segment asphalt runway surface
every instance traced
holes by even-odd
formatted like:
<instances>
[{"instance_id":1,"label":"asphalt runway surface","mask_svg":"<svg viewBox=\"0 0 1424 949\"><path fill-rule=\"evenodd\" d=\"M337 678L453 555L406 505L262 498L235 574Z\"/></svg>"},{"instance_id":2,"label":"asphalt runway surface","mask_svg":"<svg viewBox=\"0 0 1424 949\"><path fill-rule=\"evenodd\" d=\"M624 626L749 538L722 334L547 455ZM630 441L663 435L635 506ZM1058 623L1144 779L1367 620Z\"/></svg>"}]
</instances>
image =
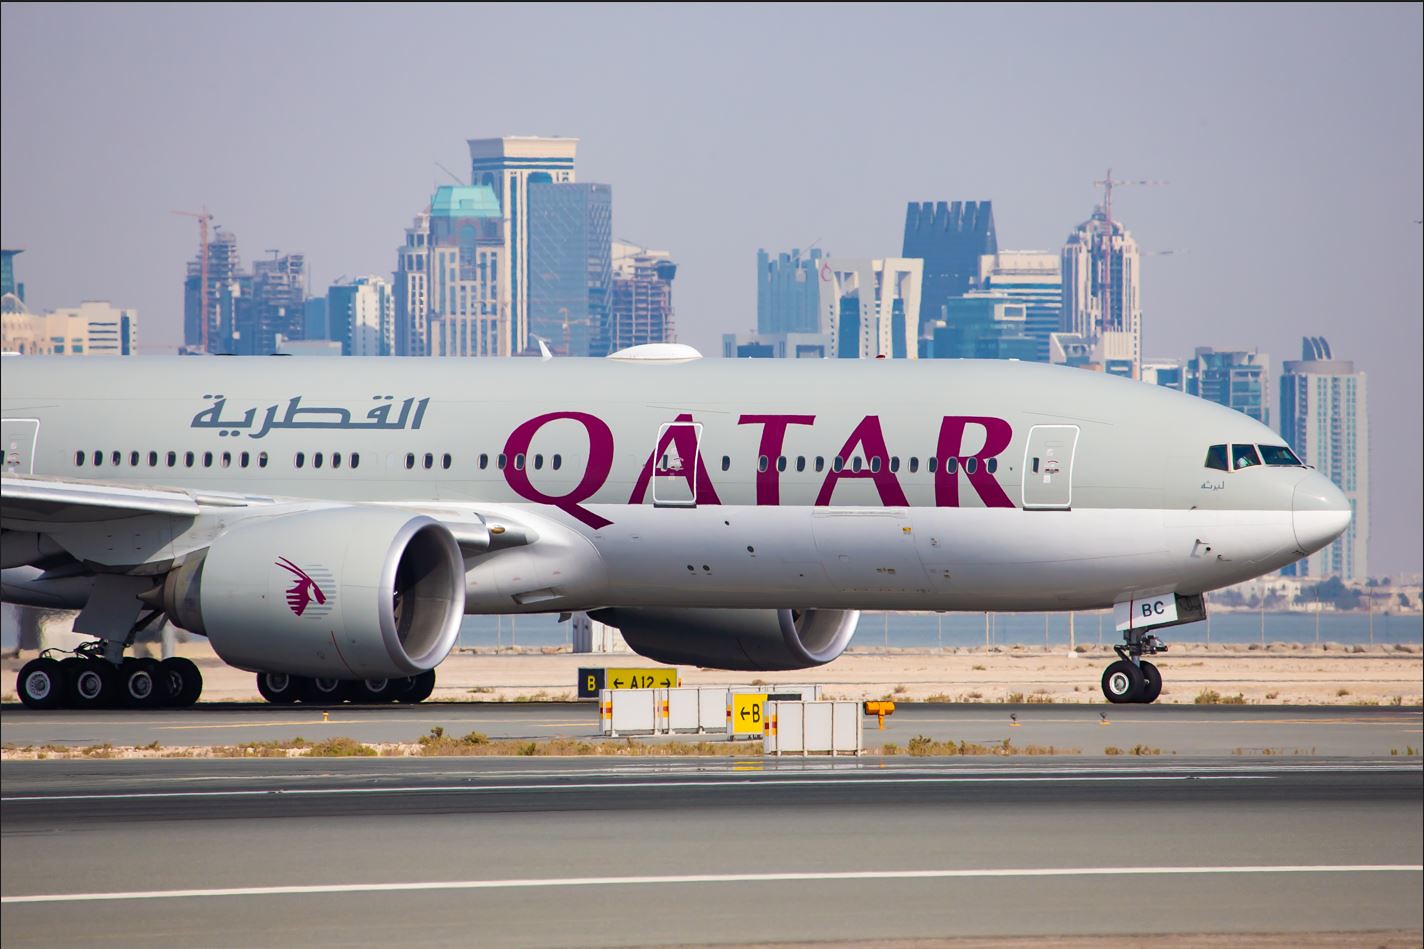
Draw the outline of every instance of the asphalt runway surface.
<instances>
[{"instance_id":1,"label":"asphalt runway surface","mask_svg":"<svg viewBox=\"0 0 1424 949\"><path fill-rule=\"evenodd\" d=\"M900 704L882 732L873 718L866 719L864 740L867 748L895 742L903 749L913 736L993 745L1009 738L1017 746L1036 745L1100 756L1110 747L1128 750L1140 745L1163 755L1406 756L1424 746L1424 710L1414 707L1167 705L1156 706L916 704ZM314 740L343 736L370 743L413 742L437 727L454 738L475 730L495 739L530 740L557 737L592 737L598 734L597 704L589 703L429 703L413 706L294 706L205 704L184 710L33 711L12 703L0 708L0 736L8 746L143 746L156 742L163 747L230 745L253 741Z\"/></svg>"},{"instance_id":2,"label":"asphalt runway surface","mask_svg":"<svg viewBox=\"0 0 1424 949\"><path fill-rule=\"evenodd\" d=\"M76 760L0 763L0 936L5 946L454 945L509 946L679 944L1101 934L1117 945L1153 933L1311 933L1391 929L1413 940L1424 926L1424 774L1417 759L1200 758L1190 759L895 759L816 761L465 759Z\"/></svg>"}]
</instances>

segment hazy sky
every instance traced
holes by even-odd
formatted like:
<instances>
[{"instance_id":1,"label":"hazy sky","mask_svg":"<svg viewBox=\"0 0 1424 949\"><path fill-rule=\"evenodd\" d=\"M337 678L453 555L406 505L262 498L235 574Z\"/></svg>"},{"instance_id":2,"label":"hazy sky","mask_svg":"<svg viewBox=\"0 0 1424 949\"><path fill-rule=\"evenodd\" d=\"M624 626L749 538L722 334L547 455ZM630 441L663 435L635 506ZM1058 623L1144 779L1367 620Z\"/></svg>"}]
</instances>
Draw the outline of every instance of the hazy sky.
<instances>
[{"instance_id":1,"label":"hazy sky","mask_svg":"<svg viewBox=\"0 0 1424 949\"><path fill-rule=\"evenodd\" d=\"M1302 334L1321 334L1370 376L1373 506L1371 573L1421 569L1421 513L1421 224L1423 212L1421 5L1122 6L396 6L3 5L0 213L4 246L26 248L17 265L33 308L97 298L139 308L143 341L173 344L180 336L184 262L196 253L196 223L170 211L208 207L249 261L272 248L306 253L317 294L337 276L391 272L404 229L445 176L436 163L468 176L467 138L512 135L578 136L578 178L613 185L615 236L670 250L680 265L674 294L680 339L715 354L722 334L755 326L754 251L819 244L839 256L898 256L907 200L992 199L1002 249L1056 249L1099 197L1092 184L1110 165L1117 177L1168 180L1168 186L1117 190L1114 208L1145 250L1144 354L1185 359L1196 345L1263 349L1272 357L1274 418L1280 362L1297 358Z\"/></svg>"}]
</instances>

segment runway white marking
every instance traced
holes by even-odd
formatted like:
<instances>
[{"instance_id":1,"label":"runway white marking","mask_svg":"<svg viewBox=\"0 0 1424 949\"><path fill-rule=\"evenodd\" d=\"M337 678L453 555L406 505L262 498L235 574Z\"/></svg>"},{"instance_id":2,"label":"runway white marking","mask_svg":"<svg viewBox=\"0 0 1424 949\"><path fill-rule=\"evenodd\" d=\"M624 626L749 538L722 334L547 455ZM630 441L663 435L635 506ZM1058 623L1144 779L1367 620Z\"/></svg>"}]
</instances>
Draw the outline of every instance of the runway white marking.
<instances>
[{"instance_id":1,"label":"runway white marking","mask_svg":"<svg viewBox=\"0 0 1424 949\"><path fill-rule=\"evenodd\" d=\"M1226 774L1212 775L1068 775L1048 777L992 776L972 777L836 778L778 778L764 773L757 777L748 776L737 780L608 782L593 783L450 785L343 788L302 788L114 793L63 795L32 795L0 797L0 803L113 800L285 796L313 796L347 794L478 793L557 791L619 791L650 788L665 789L731 788L744 789L773 786L829 785L1026 783L1215 780L1271 780L1267 775Z\"/></svg>"},{"instance_id":2,"label":"runway white marking","mask_svg":"<svg viewBox=\"0 0 1424 949\"><path fill-rule=\"evenodd\" d=\"M939 879L981 879L1070 877L1204 875L1410 873L1424 872L1424 865L1281 865L1267 866L1096 867L1040 868L1007 868L720 874L549 878L412 882L362 883L59 894L0 896L0 904L46 903L393 892L445 890L479 890L709 884Z\"/></svg>"}]
</instances>

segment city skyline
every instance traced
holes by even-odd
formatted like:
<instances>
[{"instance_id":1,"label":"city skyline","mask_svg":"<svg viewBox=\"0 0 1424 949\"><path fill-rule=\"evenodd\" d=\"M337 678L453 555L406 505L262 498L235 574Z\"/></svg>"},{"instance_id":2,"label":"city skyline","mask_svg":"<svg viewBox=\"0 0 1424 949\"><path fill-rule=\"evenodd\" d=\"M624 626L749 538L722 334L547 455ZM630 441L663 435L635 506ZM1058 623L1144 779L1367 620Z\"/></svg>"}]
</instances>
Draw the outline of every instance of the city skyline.
<instances>
[{"instance_id":1,"label":"city skyline","mask_svg":"<svg viewBox=\"0 0 1424 949\"><path fill-rule=\"evenodd\" d=\"M791 7L654 9L551 7L349 9L283 8L283 30L262 28L277 12L262 9L5 6L3 244L27 250L18 263L32 309L52 309L100 298L142 313L144 347L181 341L181 279L196 242L193 223L170 212L205 207L243 240L252 261L270 246L305 255L316 295L342 274L391 274L391 248L448 169L467 170L469 138L555 134L579 138L579 180L610 183L619 199L614 234L668 248L677 262L677 338L715 356L723 332L745 333L756 324L752 255L820 245L851 258L883 255L898 246L907 200L992 199L1000 248L1054 250L1100 201L1102 171L1172 183L1114 193L1114 211L1142 246L1142 357L1186 359L1200 345L1292 356L1302 335L1321 335L1371 377L1375 573L1420 569L1420 236L1420 9L1416 6L1273 8L1034 8L1022 19L988 7L827 9L816 44L798 43L805 19ZM465 27L496 36L537 24L542 38L528 50L490 46L445 93L409 97L399 64L420 56L431 36ZM1082 65L1104 44L1113 52L1113 81L1093 78ZM862 49L855 36L872 24L900 38L886 49ZM494 97L488 90L523 70L533 77ZM376 136L358 114L387 121L396 134ZM175 40L192 35L222 38L201 49ZM205 105L225 89L237 92L222 110ZM351 49L383 54L384 70ZM274 106L284 87L302 94ZM792 81L803 107L789 108Z\"/></svg>"}]
</instances>

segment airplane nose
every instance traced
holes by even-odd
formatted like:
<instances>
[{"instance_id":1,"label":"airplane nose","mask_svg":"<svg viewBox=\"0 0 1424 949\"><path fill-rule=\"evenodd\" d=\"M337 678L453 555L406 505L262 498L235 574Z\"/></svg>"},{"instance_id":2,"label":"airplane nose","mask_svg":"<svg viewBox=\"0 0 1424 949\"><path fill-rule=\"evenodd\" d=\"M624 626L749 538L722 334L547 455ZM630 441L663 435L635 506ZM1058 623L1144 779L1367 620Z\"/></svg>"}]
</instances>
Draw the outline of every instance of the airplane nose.
<instances>
[{"instance_id":1,"label":"airplane nose","mask_svg":"<svg viewBox=\"0 0 1424 949\"><path fill-rule=\"evenodd\" d=\"M1293 502L1293 526L1299 548L1308 554L1323 548L1345 531L1352 517L1352 509L1349 500L1335 484L1318 472L1310 471L1295 487Z\"/></svg>"}]
</instances>

